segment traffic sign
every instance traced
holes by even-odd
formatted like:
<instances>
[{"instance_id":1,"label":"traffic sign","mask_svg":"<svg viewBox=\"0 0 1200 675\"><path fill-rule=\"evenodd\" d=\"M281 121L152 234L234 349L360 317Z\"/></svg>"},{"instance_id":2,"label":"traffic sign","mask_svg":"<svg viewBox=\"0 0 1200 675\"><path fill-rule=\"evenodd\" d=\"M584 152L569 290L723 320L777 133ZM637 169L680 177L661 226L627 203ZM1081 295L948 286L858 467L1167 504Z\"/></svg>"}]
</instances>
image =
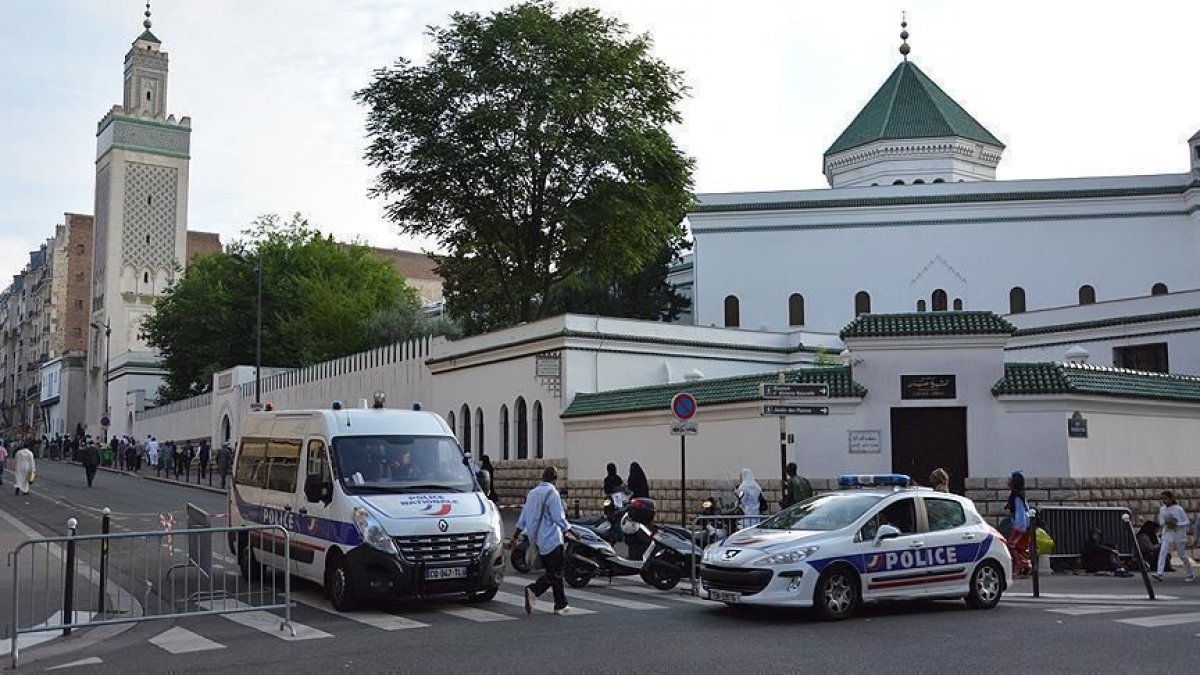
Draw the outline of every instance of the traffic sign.
<instances>
[{"instance_id":1,"label":"traffic sign","mask_svg":"<svg viewBox=\"0 0 1200 675\"><path fill-rule=\"evenodd\" d=\"M671 435L676 436L690 436L698 434L698 422L692 421L673 420L671 424Z\"/></svg>"},{"instance_id":2,"label":"traffic sign","mask_svg":"<svg viewBox=\"0 0 1200 675\"><path fill-rule=\"evenodd\" d=\"M672 414L680 421L686 421L692 419L696 413L697 409L697 404L695 398L689 393L682 392L677 394L672 398L671 407Z\"/></svg>"},{"instance_id":3,"label":"traffic sign","mask_svg":"<svg viewBox=\"0 0 1200 675\"><path fill-rule=\"evenodd\" d=\"M807 415L829 415L829 408L826 406L812 406L788 404L763 404L761 416L784 416Z\"/></svg>"},{"instance_id":4,"label":"traffic sign","mask_svg":"<svg viewBox=\"0 0 1200 675\"><path fill-rule=\"evenodd\" d=\"M828 384L780 383L760 383L760 395L765 399L793 399L823 397L828 397Z\"/></svg>"},{"instance_id":5,"label":"traffic sign","mask_svg":"<svg viewBox=\"0 0 1200 675\"><path fill-rule=\"evenodd\" d=\"M105 415L101 417L100 423L101 421L101 426L106 428L110 426L111 422L109 416Z\"/></svg>"}]
</instances>

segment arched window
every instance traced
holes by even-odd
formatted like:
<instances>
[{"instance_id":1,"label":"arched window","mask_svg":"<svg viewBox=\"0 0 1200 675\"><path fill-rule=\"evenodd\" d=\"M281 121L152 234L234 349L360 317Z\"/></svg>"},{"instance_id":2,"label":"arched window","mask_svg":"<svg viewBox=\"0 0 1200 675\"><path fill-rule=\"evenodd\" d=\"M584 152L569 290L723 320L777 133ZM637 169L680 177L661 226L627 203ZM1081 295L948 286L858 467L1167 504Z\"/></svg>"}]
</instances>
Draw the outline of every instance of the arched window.
<instances>
[{"instance_id":1,"label":"arched window","mask_svg":"<svg viewBox=\"0 0 1200 675\"><path fill-rule=\"evenodd\" d=\"M466 452L472 452L472 436L471 411L465 403L460 410L460 414L462 426L460 437L461 444Z\"/></svg>"},{"instance_id":2,"label":"arched window","mask_svg":"<svg viewBox=\"0 0 1200 675\"><path fill-rule=\"evenodd\" d=\"M869 294L865 291L859 291L855 296L854 302L855 312L855 316L870 313L871 309L871 299Z\"/></svg>"},{"instance_id":3,"label":"arched window","mask_svg":"<svg viewBox=\"0 0 1200 675\"><path fill-rule=\"evenodd\" d=\"M739 299L734 295L727 295L724 300L724 323L725 327L740 327L740 306Z\"/></svg>"},{"instance_id":4,"label":"arched window","mask_svg":"<svg viewBox=\"0 0 1200 675\"><path fill-rule=\"evenodd\" d=\"M919 299L917 302L917 312L925 312L927 309L927 305L925 299Z\"/></svg>"},{"instance_id":5,"label":"arched window","mask_svg":"<svg viewBox=\"0 0 1200 675\"><path fill-rule=\"evenodd\" d=\"M476 411L475 428L477 436L476 443L476 450L478 455L481 456L485 453L485 444L484 440L485 434L484 418L482 409L478 407Z\"/></svg>"},{"instance_id":6,"label":"arched window","mask_svg":"<svg viewBox=\"0 0 1200 675\"><path fill-rule=\"evenodd\" d=\"M528 459L528 421L526 404L524 398L518 397L514 405L516 420L516 449L517 459Z\"/></svg>"},{"instance_id":7,"label":"arched window","mask_svg":"<svg viewBox=\"0 0 1200 675\"><path fill-rule=\"evenodd\" d=\"M1022 313L1026 311L1026 295L1023 287L1013 287L1009 293L1009 312L1012 314Z\"/></svg>"},{"instance_id":8,"label":"arched window","mask_svg":"<svg viewBox=\"0 0 1200 675\"><path fill-rule=\"evenodd\" d=\"M945 291L941 289L937 289L932 293L931 300L931 307L932 311L945 311L948 309L947 302L947 295Z\"/></svg>"},{"instance_id":9,"label":"arched window","mask_svg":"<svg viewBox=\"0 0 1200 675\"><path fill-rule=\"evenodd\" d=\"M148 284L149 282L149 273L144 271L143 278L144 283Z\"/></svg>"},{"instance_id":10,"label":"arched window","mask_svg":"<svg viewBox=\"0 0 1200 675\"><path fill-rule=\"evenodd\" d=\"M901 180L898 179L894 181L892 185L894 186L901 185L905 185L905 181Z\"/></svg>"},{"instance_id":11,"label":"arched window","mask_svg":"<svg viewBox=\"0 0 1200 675\"><path fill-rule=\"evenodd\" d=\"M502 459L508 460L510 451L510 436L509 413L507 405L501 405L500 412L500 436L502 448Z\"/></svg>"},{"instance_id":12,"label":"arched window","mask_svg":"<svg viewBox=\"0 0 1200 675\"><path fill-rule=\"evenodd\" d=\"M789 297L788 309L789 315L789 326L802 326L805 322L805 309L804 298L801 294L795 293Z\"/></svg>"},{"instance_id":13,"label":"arched window","mask_svg":"<svg viewBox=\"0 0 1200 675\"><path fill-rule=\"evenodd\" d=\"M953 302L953 307L954 311L963 311L963 302L961 298L955 298Z\"/></svg>"},{"instance_id":14,"label":"arched window","mask_svg":"<svg viewBox=\"0 0 1200 675\"><path fill-rule=\"evenodd\" d=\"M926 182L922 179L916 179L911 183L915 185L924 184Z\"/></svg>"},{"instance_id":15,"label":"arched window","mask_svg":"<svg viewBox=\"0 0 1200 675\"><path fill-rule=\"evenodd\" d=\"M935 184L944 183L944 179L940 178L936 178L931 182Z\"/></svg>"},{"instance_id":16,"label":"arched window","mask_svg":"<svg viewBox=\"0 0 1200 675\"><path fill-rule=\"evenodd\" d=\"M1165 295L1169 293L1168 288L1166 284L1160 282L1153 285L1151 291L1151 295L1154 296Z\"/></svg>"},{"instance_id":17,"label":"arched window","mask_svg":"<svg viewBox=\"0 0 1200 675\"><path fill-rule=\"evenodd\" d=\"M452 411L447 414L446 420L452 432L457 433L456 420L456 414Z\"/></svg>"},{"instance_id":18,"label":"arched window","mask_svg":"<svg viewBox=\"0 0 1200 675\"><path fill-rule=\"evenodd\" d=\"M533 408L534 428L534 441L535 457L539 459L544 458L544 439L543 410L540 401L535 401Z\"/></svg>"},{"instance_id":19,"label":"arched window","mask_svg":"<svg viewBox=\"0 0 1200 675\"><path fill-rule=\"evenodd\" d=\"M1093 304L1096 302L1095 295L1095 289L1090 285L1084 285L1079 288L1078 296L1079 296L1079 305Z\"/></svg>"}]
</instances>

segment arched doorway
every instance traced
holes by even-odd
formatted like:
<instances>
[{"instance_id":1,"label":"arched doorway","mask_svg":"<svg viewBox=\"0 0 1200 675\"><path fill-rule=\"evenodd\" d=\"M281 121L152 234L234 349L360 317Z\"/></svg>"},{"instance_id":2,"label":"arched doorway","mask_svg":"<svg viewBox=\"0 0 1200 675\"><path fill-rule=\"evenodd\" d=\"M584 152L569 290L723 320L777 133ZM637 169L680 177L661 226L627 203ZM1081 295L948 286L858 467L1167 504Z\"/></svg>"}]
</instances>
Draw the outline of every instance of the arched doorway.
<instances>
[{"instance_id":1,"label":"arched doorway","mask_svg":"<svg viewBox=\"0 0 1200 675\"><path fill-rule=\"evenodd\" d=\"M221 442L222 444L231 442L231 423L228 415L224 415L221 424Z\"/></svg>"}]
</instances>

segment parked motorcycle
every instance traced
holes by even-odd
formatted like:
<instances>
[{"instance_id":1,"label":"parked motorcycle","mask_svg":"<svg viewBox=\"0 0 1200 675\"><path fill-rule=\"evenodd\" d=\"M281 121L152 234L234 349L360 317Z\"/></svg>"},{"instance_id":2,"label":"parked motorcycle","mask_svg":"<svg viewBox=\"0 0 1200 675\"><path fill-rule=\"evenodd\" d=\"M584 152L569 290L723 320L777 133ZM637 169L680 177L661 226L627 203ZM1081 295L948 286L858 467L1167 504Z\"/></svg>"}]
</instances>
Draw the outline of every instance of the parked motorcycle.
<instances>
[{"instance_id":1,"label":"parked motorcycle","mask_svg":"<svg viewBox=\"0 0 1200 675\"><path fill-rule=\"evenodd\" d=\"M731 532L731 526L726 520L704 520L704 529L693 531L683 527L663 525L655 526L652 537L652 547L646 555L645 562L641 572L642 579L648 584L660 590L671 590L685 577L690 577L694 566L698 566L704 549L711 544L724 540ZM721 515L725 516L740 515L742 510L735 504L728 504L719 498L711 497L703 503L702 515L709 516Z\"/></svg>"}]
</instances>

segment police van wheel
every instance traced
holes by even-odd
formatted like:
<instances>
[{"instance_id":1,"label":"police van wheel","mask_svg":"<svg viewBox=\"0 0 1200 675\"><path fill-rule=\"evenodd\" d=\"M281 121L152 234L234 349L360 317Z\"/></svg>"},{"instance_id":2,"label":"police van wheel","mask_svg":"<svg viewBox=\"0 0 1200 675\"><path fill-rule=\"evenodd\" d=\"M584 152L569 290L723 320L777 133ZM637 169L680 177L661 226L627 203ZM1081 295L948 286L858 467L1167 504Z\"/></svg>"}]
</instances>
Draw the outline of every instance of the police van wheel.
<instances>
[{"instance_id":1,"label":"police van wheel","mask_svg":"<svg viewBox=\"0 0 1200 675\"><path fill-rule=\"evenodd\" d=\"M840 620L848 618L854 613L859 604L859 581L856 575L844 566L836 566L828 569L819 577L814 594L814 607L822 618L828 620Z\"/></svg>"},{"instance_id":2,"label":"police van wheel","mask_svg":"<svg viewBox=\"0 0 1200 675\"><path fill-rule=\"evenodd\" d=\"M237 559L240 575L243 580L248 581L261 579L263 575L263 568L257 561L247 538L241 539L240 545L237 549L238 553Z\"/></svg>"},{"instance_id":3,"label":"police van wheel","mask_svg":"<svg viewBox=\"0 0 1200 675\"><path fill-rule=\"evenodd\" d=\"M343 557L339 556L331 561L327 570L326 585L330 600L335 609L339 611L350 611L356 608L356 604L353 586L348 566L347 566Z\"/></svg>"},{"instance_id":4,"label":"police van wheel","mask_svg":"<svg viewBox=\"0 0 1200 675\"><path fill-rule=\"evenodd\" d=\"M964 598L969 607L976 609L990 609L995 607L1001 599L1003 588L1003 574L996 562L988 560L982 563L977 567L971 577L968 595Z\"/></svg>"}]
</instances>

